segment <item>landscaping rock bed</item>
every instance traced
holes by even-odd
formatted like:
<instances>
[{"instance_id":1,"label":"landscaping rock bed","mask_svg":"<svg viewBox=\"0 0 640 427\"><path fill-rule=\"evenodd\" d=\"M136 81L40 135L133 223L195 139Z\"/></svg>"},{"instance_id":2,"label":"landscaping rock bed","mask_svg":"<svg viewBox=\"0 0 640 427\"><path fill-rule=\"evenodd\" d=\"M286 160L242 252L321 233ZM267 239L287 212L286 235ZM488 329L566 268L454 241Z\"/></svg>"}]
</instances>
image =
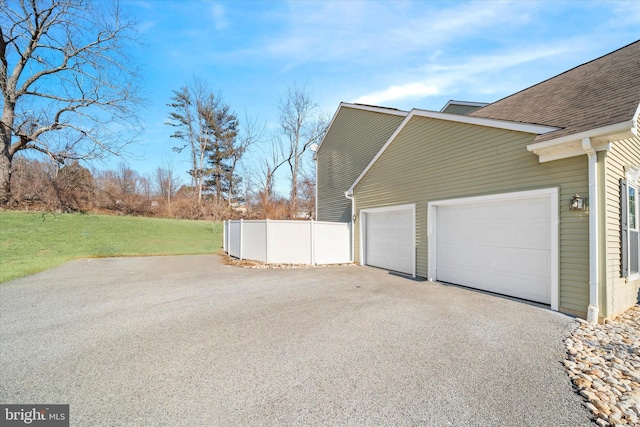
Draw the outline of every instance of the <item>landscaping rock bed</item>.
<instances>
[{"instance_id":1,"label":"landscaping rock bed","mask_svg":"<svg viewBox=\"0 0 640 427\"><path fill-rule=\"evenodd\" d=\"M576 390L585 400L584 405L594 413L596 423L601 426L618 425L640 426L640 305L636 305L612 321L606 321L603 325L589 323L581 319L576 319L576 327L572 334L565 340L567 355L564 364Z\"/></svg>"},{"instance_id":2,"label":"landscaping rock bed","mask_svg":"<svg viewBox=\"0 0 640 427\"><path fill-rule=\"evenodd\" d=\"M323 264L319 265L299 264L265 263L252 260L241 260L230 256L224 253L223 258L225 264L246 268L259 269L298 269L321 268L343 266L354 266L357 265L353 263L333 264Z\"/></svg>"}]
</instances>

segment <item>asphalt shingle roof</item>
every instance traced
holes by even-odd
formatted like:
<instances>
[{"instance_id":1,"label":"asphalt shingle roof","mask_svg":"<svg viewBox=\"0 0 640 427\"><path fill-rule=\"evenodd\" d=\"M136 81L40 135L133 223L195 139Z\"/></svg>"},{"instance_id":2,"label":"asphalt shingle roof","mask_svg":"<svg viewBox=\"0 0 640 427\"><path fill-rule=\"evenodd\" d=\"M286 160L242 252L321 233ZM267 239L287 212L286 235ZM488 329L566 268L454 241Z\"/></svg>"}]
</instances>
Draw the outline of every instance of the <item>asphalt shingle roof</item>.
<instances>
[{"instance_id":1,"label":"asphalt shingle roof","mask_svg":"<svg viewBox=\"0 0 640 427\"><path fill-rule=\"evenodd\" d=\"M538 136L535 141L540 142L627 121L632 119L640 103L640 39L613 52L584 64L486 106L469 114L471 116L552 126L562 129Z\"/></svg>"}]
</instances>

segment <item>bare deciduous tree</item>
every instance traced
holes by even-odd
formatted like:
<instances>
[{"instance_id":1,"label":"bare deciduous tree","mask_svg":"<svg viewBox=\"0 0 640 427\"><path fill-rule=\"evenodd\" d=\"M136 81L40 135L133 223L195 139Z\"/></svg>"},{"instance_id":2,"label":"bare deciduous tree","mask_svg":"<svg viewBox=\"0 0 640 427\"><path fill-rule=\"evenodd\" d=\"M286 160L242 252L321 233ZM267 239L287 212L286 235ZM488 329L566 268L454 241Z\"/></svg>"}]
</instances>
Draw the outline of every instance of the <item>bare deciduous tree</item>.
<instances>
[{"instance_id":1,"label":"bare deciduous tree","mask_svg":"<svg viewBox=\"0 0 640 427\"><path fill-rule=\"evenodd\" d=\"M10 201L12 162L17 153L28 150L39 152L62 164L66 160L96 158L119 153L132 138L131 129L137 129L136 107L141 103L136 96L137 75L126 52L134 34L133 23L124 16L117 2L112 3L77 0L12 0L0 2L0 88L4 101L0 129L0 205Z\"/></svg>"},{"instance_id":2,"label":"bare deciduous tree","mask_svg":"<svg viewBox=\"0 0 640 427\"><path fill-rule=\"evenodd\" d=\"M288 89L284 98L280 100L279 106L281 132L287 152L286 156L290 171L291 186L290 191L290 216L295 217L298 210L300 170L302 166L302 155L312 144L320 142L327 129L327 121L321 116L314 115L318 105L313 101L309 92L305 87L294 86Z\"/></svg>"},{"instance_id":3,"label":"bare deciduous tree","mask_svg":"<svg viewBox=\"0 0 640 427\"><path fill-rule=\"evenodd\" d=\"M237 199L237 195L238 189L236 184L238 180L234 179L239 162L252 145L262 138L266 125L259 125L257 121L252 119L245 114L245 119L239 136L229 151L229 173L230 177L229 182L228 201L228 205L231 206L234 199Z\"/></svg>"},{"instance_id":4,"label":"bare deciduous tree","mask_svg":"<svg viewBox=\"0 0 640 427\"><path fill-rule=\"evenodd\" d=\"M177 192L181 184L180 179L176 176L173 165L170 161L165 161L163 166L156 167L155 175L155 179L158 193L166 200L169 213L171 213L171 201Z\"/></svg>"},{"instance_id":5,"label":"bare deciduous tree","mask_svg":"<svg viewBox=\"0 0 640 427\"><path fill-rule=\"evenodd\" d=\"M261 210L265 213L269 211L269 204L273 201L274 197L275 174L280 167L287 163L287 157L285 156L283 147L280 141L272 140L269 152L261 159L260 168L256 181L260 183L260 187L258 191L259 199Z\"/></svg>"}]
</instances>

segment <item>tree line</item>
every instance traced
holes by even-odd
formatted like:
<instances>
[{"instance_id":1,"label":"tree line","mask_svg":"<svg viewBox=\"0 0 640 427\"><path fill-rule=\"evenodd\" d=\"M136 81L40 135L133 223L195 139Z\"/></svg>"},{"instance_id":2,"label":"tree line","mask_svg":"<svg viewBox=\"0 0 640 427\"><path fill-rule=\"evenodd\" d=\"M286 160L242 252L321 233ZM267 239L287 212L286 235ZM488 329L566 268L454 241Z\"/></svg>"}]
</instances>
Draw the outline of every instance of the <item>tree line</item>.
<instances>
[{"instance_id":1,"label":"tree line","mask_svg":"<svg viewBox=\"0 0 640 427\"><path fill-rule=\"evenodd\" d=\"M246 117L241 121L232 109L200 79L176 89L168 102L168 132L175 152L189 155L188 183L183 183L171 165L158 166L153 176L140 175L123 161L115 170L90 170L91 161L120 155L140 134L138 84L140 77L130 54L137 42L134 22L127 17L117 2L107 3L78 0L3 0L0 15L0 87L3 97L3 109L0 124L0 206L80 211L96 210L122 213L197 218L259 217L276 219L308 217L314 212L315 173L308 150L321 141L328 121L320 114L306 87L291 86L278 103L279 129L269 134L256 121ZM275 180L285 172L290 179L287 197L275 193ZM241 166L250 151L254 161Z\"/></svg>"},{"instance_id":2,"label":"tree line","mask_svg":"<svg viewBox=\"0 0 640 427\"><path fill-rule=\"evenodd\" d=\"M242 202L229 205L227 199L207 199L206 192L201 203L197 204L197 190L178 176L172 165L166 164L158 167L151 173L143 174L136 171L124 162L119 163L116 168L100 170L90 169L75 161L62 166L53 162L19 157L14 161L12 183L13 207L29 211L100 213L123 215L133 215L195 220L254 219L262 218L283 219L290 218L290 204L287 198L275 195L266 205L261 194L247 187L237 198ZM306 212L313 212L315 200L314 187L303 180L299 196L299 208Z\"/></svg>"}]
</instances>

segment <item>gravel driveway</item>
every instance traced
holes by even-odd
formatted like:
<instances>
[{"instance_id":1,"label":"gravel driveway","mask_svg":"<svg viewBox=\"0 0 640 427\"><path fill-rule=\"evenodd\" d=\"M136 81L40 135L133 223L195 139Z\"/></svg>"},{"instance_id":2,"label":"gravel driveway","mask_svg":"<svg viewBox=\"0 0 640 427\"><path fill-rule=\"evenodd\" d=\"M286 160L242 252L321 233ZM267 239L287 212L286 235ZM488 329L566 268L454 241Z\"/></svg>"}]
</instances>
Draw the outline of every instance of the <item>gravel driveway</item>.
<instances>
[{"instance_id":1,"label":"gravel driveway","mask_svg":"<svg viewBox=\"0 0 640 427\"><path fill-rule=\"evenodd\" d=\"M377 269L353 266L289 270L259 270L224 265L219 255L78 260L46 272L0 285L0 403L25 403L70 404L71 425L86 426L388 425L465 426L583 426L592 424L561 366L564 349L562 341L571 326L570 318L536 306L460 288L399 277Z\"/></svg>"}]
</instances>

